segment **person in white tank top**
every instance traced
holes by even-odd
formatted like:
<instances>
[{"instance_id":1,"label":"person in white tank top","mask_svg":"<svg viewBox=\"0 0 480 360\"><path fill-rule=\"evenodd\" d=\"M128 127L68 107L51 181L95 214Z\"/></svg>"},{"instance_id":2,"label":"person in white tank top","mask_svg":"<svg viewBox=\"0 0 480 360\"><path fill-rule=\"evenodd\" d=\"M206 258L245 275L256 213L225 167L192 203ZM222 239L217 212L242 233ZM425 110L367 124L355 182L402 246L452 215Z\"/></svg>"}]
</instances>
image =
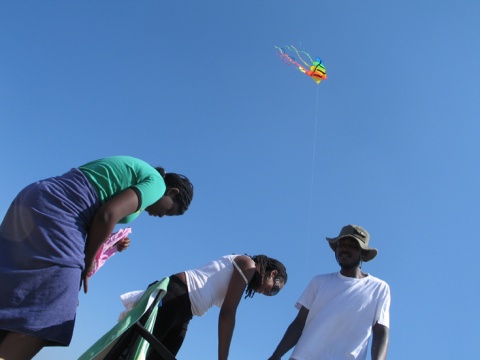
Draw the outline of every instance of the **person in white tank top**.
<instances>
[{"instance_id":1,"label":"person in white tank top","mask_svg":"<svg viewBox=\"0 0 480 360\"><path fill-rule=\"evenodd\" d=\"M253 297L256 292L268 296L276 295L287 282L287 273L284 265L279 261L263 255L252 256L244 255L227 255L195 269L179 273L171 276L166 295L162 300L162 305L159 309L152 334L174 355L178 353L186 334L189 322L194 315L202 316L214 305L220 307L218 331L218 360L227 360L235 323L236 311L242 297ZM151 348L146 360L158 360L163 358Z\"/></svg>"}]
</instances>

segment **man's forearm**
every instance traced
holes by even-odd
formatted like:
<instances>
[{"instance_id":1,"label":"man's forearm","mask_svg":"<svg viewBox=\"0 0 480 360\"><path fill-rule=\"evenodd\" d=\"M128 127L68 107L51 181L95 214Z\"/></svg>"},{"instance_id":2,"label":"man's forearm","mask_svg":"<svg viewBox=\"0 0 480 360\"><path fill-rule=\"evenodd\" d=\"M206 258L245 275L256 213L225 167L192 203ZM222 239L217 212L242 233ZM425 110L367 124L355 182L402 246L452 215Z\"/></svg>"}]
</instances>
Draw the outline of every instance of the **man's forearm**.
<instances>
[{"instance_id":1,"label":"man's forearm","mask_svg":"<svg viewBox=\"0 0 480 360\"><path fill-rule=\"evenodd\" d=\"M295 346L299 339L302 333L302 329L294 322L288 328L279 344L269 360L279 360L286 353Z\"/></svg>"}]
</instances>

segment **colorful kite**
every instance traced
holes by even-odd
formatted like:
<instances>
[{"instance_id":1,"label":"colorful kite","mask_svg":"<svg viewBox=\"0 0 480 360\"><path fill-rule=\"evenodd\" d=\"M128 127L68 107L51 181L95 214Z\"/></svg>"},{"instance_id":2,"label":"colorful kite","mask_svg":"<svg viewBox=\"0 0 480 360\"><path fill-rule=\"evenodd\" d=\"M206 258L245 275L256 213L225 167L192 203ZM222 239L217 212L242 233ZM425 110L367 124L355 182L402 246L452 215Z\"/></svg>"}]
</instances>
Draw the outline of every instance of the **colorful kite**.
<instances>
[{"instance_id":1,"label":"colorful kite","mask_svg":"<svg viewBox=\"0 0 480 360\"><path fill-rule=\"evenodd\" d=\"M280 58L283 62L290 66L294 66L298 68L301 72L309 76L318 84L323 80L327 79L326 69L322 60L318 56L314 62L312 58L307 52L298 50L293 46L290 45L283 48L275 46L278 49ZM295 53L299 59L304 65L300 64L294 56L288 55ZM311 63L308 63L302 58L301 53L309 59Z\"/></svg>"}]
</instances>

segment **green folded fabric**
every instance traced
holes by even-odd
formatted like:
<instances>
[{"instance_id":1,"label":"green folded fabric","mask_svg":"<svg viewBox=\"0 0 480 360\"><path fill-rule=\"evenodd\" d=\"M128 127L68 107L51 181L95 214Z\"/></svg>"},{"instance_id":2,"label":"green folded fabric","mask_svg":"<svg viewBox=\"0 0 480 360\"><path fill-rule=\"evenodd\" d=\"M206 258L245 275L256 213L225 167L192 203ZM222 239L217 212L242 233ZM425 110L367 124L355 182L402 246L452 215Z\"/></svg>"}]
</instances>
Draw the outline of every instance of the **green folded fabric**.
<instances>
[{"instance_id":1,"label":"green folded fabric","mask_svg":"<svg viewBox=\"0 0 480 360\"><path fill-rule=\"evenodd\" d=\"M115 344L119 337L129 329L132 325L136 323L153 304L154 308L150 316L145 325L146 329L151 332L155 321L158 309L157 305L161 299L165 296L170 278L167 277L159 281L149 287L137 305L118 323L109 331L105 334L84 353L80 356L78 360L100 360L104 358ZM136 350L133 359L142 359L146 354L149 344L142 337L136 344ZM159 291L161 294L155 303L155 298Z\"/></svg>"}]
</instances>

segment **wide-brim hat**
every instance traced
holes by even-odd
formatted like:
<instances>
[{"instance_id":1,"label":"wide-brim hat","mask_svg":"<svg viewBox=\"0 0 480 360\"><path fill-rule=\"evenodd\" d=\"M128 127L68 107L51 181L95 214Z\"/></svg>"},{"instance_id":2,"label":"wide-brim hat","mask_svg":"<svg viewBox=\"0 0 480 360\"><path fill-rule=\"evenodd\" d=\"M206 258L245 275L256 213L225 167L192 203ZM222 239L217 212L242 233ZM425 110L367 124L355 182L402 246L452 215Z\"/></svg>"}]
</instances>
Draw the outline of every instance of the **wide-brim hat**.
<instances>
[{"instance_id":1,"label":"wide-brim hat","mask_svg":"<svg viewBox=\"0 0 480 360\"><path fill-rule=\"evenodd\" d=\"M340 239L345 238L352 238L356 240L359 244L361 248L366 253L362 257L362 261L367 262L375 258L378 254L378 250L374 248L368 247L370 236L368 232L360 226L350 224L342 228L338 236L334 238L325 238L334 252L336 249L336 244Z\"/></svg>"}]
</instances>

